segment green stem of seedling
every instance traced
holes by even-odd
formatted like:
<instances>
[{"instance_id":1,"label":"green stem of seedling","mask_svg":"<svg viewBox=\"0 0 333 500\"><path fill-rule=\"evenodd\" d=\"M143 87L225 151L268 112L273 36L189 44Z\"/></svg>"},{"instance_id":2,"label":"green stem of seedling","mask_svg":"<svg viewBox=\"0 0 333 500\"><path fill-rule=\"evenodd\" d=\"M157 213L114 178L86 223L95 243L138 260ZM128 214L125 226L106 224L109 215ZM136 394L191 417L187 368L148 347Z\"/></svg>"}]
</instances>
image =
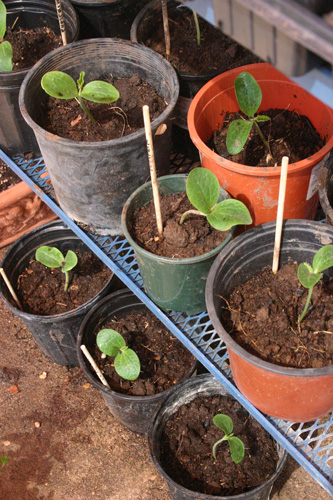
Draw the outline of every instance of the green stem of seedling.
<instances>
[{"instance_id":1,"label":"green stem of seedling","mask_svg":"<svg viewBox=\"0 0 333 500\"><path fill-rule=\"evenodd\" d=\"M273 157L272 156L269 144L267 140L265 138L256 120L253 120L253 122L261 139L267 148L271 157Z\"/></svg>"},{"instance_id":2,"label":"green stem of seedling","mask_svg":"<svg viewBox=\"0 0 333 500\"><path fill-rule=\"evenodd\" d=\"M299 318L298 321L298 323L302 323L301 322L305 316L307 312L310 302L312 294L313 288L314 287L310 287L309 290L307 299L303 312Z\"/></svg>"},{"instance_id":3,"label":"green stem of seedling","mask_svg":"<svg viewBox=\"0 0 333 500\"><path fill-rule=\"evenodd\" d=\"M197 39L197 45L199 46L201 42L201 36L199 22L197 14L194 10L193 13L193 15L196 29Z\"/></svg>"},{"instance_id":4,"label":"green stem of seedling","mask_svg":"<svg viewBox=\"0 0 333 500\"><path fill-rule=\"evenodd\" d=\"M181 216L180 223L181 224L182 224L187 216L188 215L191 213L193 214L200 215L206 215L201 212L197 210L192 210L192 209L187 211Z\"/></svg>"},{"instance_id":5,"label":"green stem of seedling","mask_svg":"<svg viewBox=\"0 0 333 500\"><path fill-rule=\"evenodd\" d=\"M77 99L79 103L81 108L87 115L93 123L96 123L96 121L90 112L86 107L81 97L78 97Z\"/></svg>"},{"instance_id":6,"label":"green stem of seedling","mask_svg":"<svg viewBox=\"0 0 333 500\"><path fill-rule=\"evenodd\" d=\"M64 271L65 277L65 282L64 291L67 292L69 285L69 275L68 271Z\"/></svg>"},{"instance_id":7,"label":"green stem of seedling","mask_svg":"<svg viewBox=\"0 0 333 500\"><path fill-rule=\"evenodd\" d=\"M218 445L222 442L226 440L228 440L228 436L224 435L226 436L224 436L213 445L212 453L215 460L216 460L216 449ZM230 436L232 435L231 433Z\"/></svg>"}]
</instances>

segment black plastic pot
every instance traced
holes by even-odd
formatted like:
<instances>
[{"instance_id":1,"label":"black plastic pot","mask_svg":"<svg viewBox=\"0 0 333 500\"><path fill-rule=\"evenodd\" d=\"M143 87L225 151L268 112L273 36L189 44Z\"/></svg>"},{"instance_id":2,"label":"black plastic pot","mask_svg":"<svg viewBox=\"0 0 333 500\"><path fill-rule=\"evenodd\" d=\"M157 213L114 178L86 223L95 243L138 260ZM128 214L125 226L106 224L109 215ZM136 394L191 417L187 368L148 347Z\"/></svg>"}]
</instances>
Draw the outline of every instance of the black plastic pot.
<instances>
[{"instance_id":1,"label":"black plastic pot","mask_svg":"<svg viewBox=\"0 0 333 500\"><path fill-rule=\"evenodd\" d=\"M12 312L16 316L23 320L43 353L52 359L54 363L70 366L79 366L76 351L76 342L80 325L85 315L97 302L101 298L112 290L112 275L110 280L96 296L84 304L71 311L60 314L49 316L36 315L24 312L17 308L3 279L0 279L0 295L5 304ZM61 251L74 250L90 251L77 236L61 221L57 221L45 225L23 236L12 245L4 257L1 265L14 289L16 288L17 280L29 262L34 256L37 248L42 245L57 246Z\"/></svg>"},{"instance_id":2,"label":"black plastic pot","mask_svg":"<svg viewBox=\"0 0 333 500\"><path fill-rule=\"evenodd\" d=\"M220 252L212 266L207 279L206 296L207 311L214 327L227 346L232 374L238 388L247 399L262 412L274 417L295 422L305 422L314 420L333 410L333 366L303 369L282 366L265 361L241 347L226 330L221 318L221 309L225 304L222 297L227 298L237 286L248 281L266 267L272 267L276 222L271 222L254 227L239 236ZM280 266L290 262L307 262L311 264L315 253L324 245L333 243L333 227L322 223L304 220L287 220L283 224L280 258ZM327 276L333 277L333 267L323 272Z\"/></svg>"},{"instance_id":3,"label":"black plastic pot","mask_svg":"<svg viewBox=\"0 0 333 500\"><path fill-rule=\"evenodd\" d=\"M38 152L39 148L33 130L26 123L21 114L18 101L20 87L30 68L8 72L0 72L0 105L1 113L0 136L0 146L6 153L10 155L33 151ZM54 1L49 0L3 0L7 9L7 24L11 26L18 16L17 25L24 29L33 29L37 27L47 26L53 30L56 34L60 34L59 23ZM68 42L71 42L77 38L79 29L79 25L78 16L68 0L61 0Z\"/></svg>"},{"instance_id":4,"label":"black plastic pot","mask_svg":"<svg viewBox=\"0 0 333 500\"><path fill-rule=\"evenodd\" d=\"M326 222L331 225L333 225L333 153L331 153L328 159L322 169L319 181L318 188L320 203L323 210L326 216Z\"/></svg>"},{"instance_id":5,"label":"black plastic pot","mask_svg":"<svg viewBox=\"0 0 333 500\"><path fill-rule=\"evenodd\" d=\"M120 217L123 205L130 194L145 181L149 174L149 166L144 129L118 139L100 142L79 142L68 139L61 138L46 131L38 125L39 120L40 104L47 97L40 84L42 76L48 71L57 70L69 73L76 80L80 71L85 70L87 82L105 75L111 74L115 77L130 77L137 74L145 81L151 84L166 101L168 105L162 114L152 122L152 134L163 123L167 125L165 132L154 137L154 145L156 164L159 176L169 170L169 158L171 147L171 139L172 117L179 91L177 76L171 65L154 51L127 41L111 39L97 39L80 41L53 51L36 64L26 77L22 85L19 98L21 111L26 121L34 130L60 206L68 216L80 223L85 224L90 231L98 234L113 235L121 234Z\"/></svg>"},{"instance_id":6,"label":"black plastic pot","mask_svg":"<svg viewBox=\"0 0 333 500\"><path fill-rule=\"evenodd\" d=\"M189 403L198 397L207 397L218 394L225 396L232 397L230 393L210 374L204 374L185 381L178 385L177 389L167 398L156 413L148 434L148 444L153 462L158 471L167 482L171 495L174 500L268 500L274 482L282 471L287 457L287 453L280 444L276 443L279 459L276 470L272 476L266 480L263 484L248 492L232 496L221 496L209 495L192 491L176 483L164 470L160 460L161 448L161 437L166 424L170 417L177 412L180 407Z\"/></svg>"},{"instance_id":7,"label":"black plastic pot","mask_svg":"<svg viewBox=\"0 0 333 500\"><path fill-rule=\"evenodd\" d=\"M176 70L178 75L180 86L180 95L176 105L175 118L172 137L174 150L178 151L195 160L199 160L199 154L197 149L193 144L189 136L187 124L187 113L192 100L198 91L210 80L221 72L218 70L213 70L207 73L197 74L196 75L178 71ZM162 13L160 0L152 0L140 11L134 20L131 29L131 41L143 44L156 30L156 26L162 24ZM181 3L175 0L168 0L168 16L172 19L175 15ZM249 51L249 56L243 58L239 63L227 69L248 64L253 61L255 57Z\"/></svg>"},{"instance_id":8,"label":"black plastic pot","mask_svg":"<svg viewBox=\"0 0 333 500\"><path fill-rule=\"evenodd\" d=\"M101 392L110 411L114 417L133 432L142 434L146 434L150 425L152 416L156 410L168 395L174 391L177 385L157 394L149 396L137 396L118 393L108 388L101 383L91 368L89 363L82 353L80 346L85 345L90 353L92 353L96 340L96 334L111 316L119 318L123 317L133 310L140 311L148 309L129 289L124 289L111 294L103 299L88 313L81 326L78 337L77 344L77 354L80 365L86 375L93 386ZM186 378L191 376L195 370L197 365L197 361L195 361L188 373Z\"/></svg>"},{"instance_id":9,"label":"black plastic pot","mask_svg":"<svg viewBox=\"0 0 333 500\"><path fill-rule=\"evenodd\" d=\"M108 37L115 38L130 39L130 31L131 25L135 17L141 8L146 4L148 0L114 0L108 1L76 0L70 0L79 16L80 24L80 39Z\"/></svg>"}]
</instances>

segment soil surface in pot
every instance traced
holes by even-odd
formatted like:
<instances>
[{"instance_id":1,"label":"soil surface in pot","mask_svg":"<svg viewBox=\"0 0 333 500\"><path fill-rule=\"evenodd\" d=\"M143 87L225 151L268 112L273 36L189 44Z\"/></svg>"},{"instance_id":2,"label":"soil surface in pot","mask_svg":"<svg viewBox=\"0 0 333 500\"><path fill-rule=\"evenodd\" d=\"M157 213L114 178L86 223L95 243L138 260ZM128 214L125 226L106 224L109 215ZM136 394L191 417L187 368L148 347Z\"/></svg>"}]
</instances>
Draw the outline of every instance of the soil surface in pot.
<instances>
[{"instance_id":1,"label":"soil surface in pot","mask_svg":"<svg viewBox=\"0 0 333 500\"><path fill-rule=\"evenodd\" d=\"M247 118L242 112L234 113L226 113L223 124L220 130L216 131L207 145L217 153L233 162L249 166L258 166L263 167L281 165L282 157L288 155L290 164L295 163L309 157L321 149L325 143L306 116L300 115L295 111L279 109L271 109L258 113L271 117L270 121L260 123L259 126L264 136L269 142L273 159L268 156L268 151L256 131L255 127L253 127L249 138L242 151L236 155L229 155L226 146L226 139L228 127L231 122L242 117Z\"/></svg>"},{"instance_id":2,"label":"soil surface in pot","mask_svg":"<svg viewBox=\"0 0 333 500\"><path fill-rule=\"evenodd\" d=\"M105 78L101 76L95 80L107 81L116 87L120 95L119 99L115 103L107 104L102 104L85 101L85 104L97 122L92 122L74 99L70 100L55 99L47 96L46 102L42 104L42 115L39 120L42 127L53 134L76 141L104 141L120 138L142 129L144 125L142 110L143 105L149 105L151 121L155 120L167 107L167 103L148 82L142 81L137 74L129 78Z\"/></svg>"},{"instance_id":3,"label":"soil surface in pot","mask_svg":"<svg viewBox=\"0 0 333 500\"><path fill-rule=\"evenodd\" d=\"M60 314L74 309L87 302L91 299L105 286L111 275L111 271L93 254L89 252L76 251L78 258L78 263L74 269L69 272L70 278L70 284L67 292L64 291L65 277L60 268L52 269L45 266L36 260L32 259L27 267L19 277L16 289L18 297L23 307L24 311L33 314L46 316Z\"/></svg>"},{"instance_id":4,"label":"soil surface in pot","mask_svg":"<svg viewBox=\"0 0 333 500\"><path fill-rule=\"evenodd\" d=\"M1 160L0 161L0 193L17 184L22 181L21 180L10 167L8 167L6 163Z\"/></svg>"},{"instance_id":5,"label":"soil surface in pot","mask_svg":"<svg viewBox=\"0 0 333 500\"><path fill-rule=\"evenodd\" d=\"M181 217L187 210L195 208L190 203L185 192L180 194L160 195L161 209L163 225L163 240L158 239L154 204L153 201L134 212L132 223L131 236L140 246L154 254L172 258L188 258L202 255L212 250L222 243L229 233L216 230L210 226L205 217L192 214L188 215L181 226L179 223Z\"/></svg>"},{"instance_id":6,"label":"soil surface in pot","mask_svg":"<svg viewBox=\"0 0 333 500\"><path fill-rule=\"evenodd\" d=\"M35 29L27 30L17 28L19 29L8 27L4 39L10 43L11 43L13 50L13 70L20 70L31 67L45 55L56 48L60 47L62 44L61 35L56 35L49 27L39 27Z\"/></svg>"},{"instance_id":7,"label":"soil surface in pot","mask_svg":"<svg viewBox=\"0 0 333 500\"><path fill-rule=\"evenodd\" d=\"M297 320L304 308L309 291L299 283L297 275L297 264L286 264L275 275L267 268L246 283L237 287L230 296L225 298L225 307L222 311L222 318L225 328L238 344L257 356L266 361L284 366L303 368L316 368L333 365L333 281L324 278L314 287L311 299L311 305L305 317L299 325Z\"/></svg>"},{"instance_id":8,"label":"soil surface in pot","mask_svg":"<svg viewBox=\"0 0 333 500\"><path fill-rule=\"evenodd\" d=\"M120 318L114 317L102 327L116 330L124 337L127 346L131 348L139 356L141 367L140 376L134 381L127 381L118 376L114 368L114 357L103 358L101 352L95 344L94 355L98 365L104 374L112 389L117 392L130 395L145 396L153 395L168 389L184 378L189 371L195 360L191 354L149 310L133 311Z\"/></svg>"},{"instance_id":9,"label":"soil surface in pot","mask_svg":"<svg viewBox=\"0 0 333 500\"><path fill-rule=\"evenodd\" d=\"M201 38L200 46L197 43L197 34L192 10L182 7L169 12L169 23L171 52L168 60L176 69L182 73L197 74L221 73L232 68L243 65L261 61L258 57L221 32L219 29L213 26L198 15ZM166 58L163 26L162 21L150 38L144 41L145 45L151 48Z\"/></svg>"},{"instance_id":10,"label":"soil surface in pot","mask_svg":"<svg viewBox=\"0 0 333 500\"><path fill-rule=\"evenodd\" d=\"M227 396L216 395L208 397L199 397L182 407L169 418L161 436L161 461L165 470L170 477L179 484L190 490L210 495L228 496L240 494L255 488L263 483L275 472L278 461L277 447L272 438L236 400ZM237 465L232 461L228 442L223 442L216 447L216 461L213 457L212 449L215 442L225 434L213 422L213 417L218 413L226 414L232 419L234 428L232 433L243 441L245 448L245 455L243 461Z\"/></svg>"}]
</instances>

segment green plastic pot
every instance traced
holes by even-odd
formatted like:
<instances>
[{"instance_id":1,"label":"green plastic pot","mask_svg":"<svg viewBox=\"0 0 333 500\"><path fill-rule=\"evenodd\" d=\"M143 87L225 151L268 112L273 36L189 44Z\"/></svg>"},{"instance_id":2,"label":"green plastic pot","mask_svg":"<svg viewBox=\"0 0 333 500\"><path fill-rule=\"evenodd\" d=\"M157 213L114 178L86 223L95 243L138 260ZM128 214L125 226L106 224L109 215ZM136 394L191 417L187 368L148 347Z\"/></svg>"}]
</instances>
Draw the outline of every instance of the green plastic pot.
<instances>
[{"instance_id":1,"label":"green plastic pot","mask_svg":"<svg viewBox=\"0 0 333 500\"><path fill-rule=\"evenodd\" d=\"M123 233L134 250L147 295L163 310L172 310L192 315L200 313L206 309L205 300L205 288L207 276L215 258L222 249L232 238L233 230L231 229L226 239L217 247L213 250L200 256L189 258L170 258L156 255L140 247L133 239L131 235L133 213L139 208L148 204L152 198L152 183L148 182L137 189L129 198L124 206L121 221ZM158 178L159 190L161 194L168 194L185 192L186 174L177 174ZM226 191L221 188L220 201L230 197Z\"/></svg>"}]
</instances>

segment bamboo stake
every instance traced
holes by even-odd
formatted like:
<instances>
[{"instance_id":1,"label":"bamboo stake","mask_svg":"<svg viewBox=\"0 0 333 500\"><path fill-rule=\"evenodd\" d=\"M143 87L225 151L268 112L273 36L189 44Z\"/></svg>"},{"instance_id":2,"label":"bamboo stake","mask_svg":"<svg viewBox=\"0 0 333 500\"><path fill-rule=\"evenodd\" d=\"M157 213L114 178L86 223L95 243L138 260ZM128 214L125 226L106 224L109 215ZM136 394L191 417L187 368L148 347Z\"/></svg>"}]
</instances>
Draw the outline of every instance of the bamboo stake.
<instances>
[{"instance_id":1,"label":"bamboo stake","mask_svg":"<svg viewBox=\"0 0 333 500\"><path fill-rule=\"evenodd\" d=\"M143 107L143 115L145 131L146 137L147 149L152 185L153 195L155 210L157 226L159 238L163 238L163 228L161 211L160 204L159 191L158 187L156 169L154 153L153 145L153 141L151 127L149 111L149 106L145 105Z\"/></svg>"},{"instance_id":2,"label":"bamboo stake","mask_svg":"<svg viewBox=\"0 0 333 500\"><path fill-rule=\"evenodd\" d=\"M64 47L66 44L67 46L67 40L66 31L63 14L61 4L61 0L55 0L56 7L57 13L60 29L61 34Z\"/></svg>"},{"instance_id":3,"label":"bamboo stake","mask_svg":"<svg viewBox=\"0 0 333 500\"><path fill-rule=\"evenodd\" d=\"M3 268L0 268L0 273L4 280L15 302L20 310L23 311L23 308L12 286Z\"/></svg>"},{"instance_id":4,"label":"bamboo stake","mask_svg":"<svg viewBox=\"0 0 333 500\"><path fill-rule=\"evenodd\" d=\"M85 345L81 345L80 347L82 351L90 363L92 367L96 373L103 384L105 386L109 388L110 390L110 387L108 383L102 373L94 360L88 350Z\"/></svg>"},{"instance_id":5,"label":"bamboo stake","mask_svg":"<svg viewBox=\"0 0 333 500\"><path fill-rule=\"evenodd\" d=\"M167 4L167 0L161 0L162 6L163 24L165 41L166 51L166 59L169 59L170 51L170 45L171 47L170 38L169 24L168 17Z\"/></svg>"},{"instance_id":6,"label":"bamboo stake","mask_svg":"<svg viewBox=\"0 0 333 500\"><path fill-rule=\"evenodd\" d=\"M272 270L274 274L277 272L279 264L279 258L281 242L282 227L283 221L283 216L285 199L286 187L288 168L289 158L285 156L282 159L281 171L279 193L278 205L275 238L273 259Z\"/></svg>"}]
</instances>

